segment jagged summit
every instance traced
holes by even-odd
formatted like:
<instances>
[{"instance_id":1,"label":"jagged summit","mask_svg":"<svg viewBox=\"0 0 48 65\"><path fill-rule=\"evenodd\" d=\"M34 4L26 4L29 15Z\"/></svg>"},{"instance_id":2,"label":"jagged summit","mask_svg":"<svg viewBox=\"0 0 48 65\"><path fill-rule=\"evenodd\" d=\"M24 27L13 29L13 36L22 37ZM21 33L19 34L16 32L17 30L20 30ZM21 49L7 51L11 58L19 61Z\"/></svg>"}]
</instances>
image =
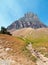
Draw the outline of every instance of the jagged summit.
<instances>
[{"instance_id":1,"label":"jagged summit","mask_svg":"<svg viewBox=\"0 0 48 65\"><path fill-rule=\"evenodd\" d=\"M46 27L44 28L48 27L41 22L36 14L29 12L27 13L23 16L23 17L18 20L17 20L11 24L11 25L6 28L9 30L13 30L11 29L15 30L18 29L31 27L32 28L41 28Z\"/></svg>"},{"instance_id":2,"label":"jagged summit","mask_svg":"<svg viewBox=\"0 0 48 65\"><path fill-rule=\"evenodd\" d=\"M27 12L24 16L29 18L34 16L35 15L31 12Z\"/></svg>"}]
</instances>

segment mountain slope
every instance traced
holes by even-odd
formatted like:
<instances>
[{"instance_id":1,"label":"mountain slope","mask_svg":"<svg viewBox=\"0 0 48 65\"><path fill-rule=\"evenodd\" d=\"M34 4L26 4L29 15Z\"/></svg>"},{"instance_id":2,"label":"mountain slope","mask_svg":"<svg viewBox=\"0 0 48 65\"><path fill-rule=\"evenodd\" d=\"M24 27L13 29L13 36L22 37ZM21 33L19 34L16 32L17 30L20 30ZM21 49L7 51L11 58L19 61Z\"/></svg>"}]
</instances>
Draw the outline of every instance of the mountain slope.
<instances>
[{"instance_id":1,"label":"mountain slope","mask_svg":"<svg viewBox=\"0 0 48 65\"><path fill-rule=\"evenodd\" d=\"M0 35L0 65L7 65L5 64L10 65L39 65L43 64L44 65L48 65L48 28L33 29L31 29L33 28L25 28L17 30L11 33L14 35L12 36L1 34Z\"/></svg>"},{"instance_id":2,"label":"mountain slope","mask_svg":"<svg viewBox=\"0 0 48 65\"><path fill-rule=\"evenodd\" d=\"M24 41L16 37L11 36L7 35L0 34L0 65L35 65L35 62L32 61L28 55L27 53L27 57L23 52L23 48L24 49L26 45ZM28 53L30 54L29 51Z\"/></svg>"},{"instance_id":3,"label":"mountain slope","mask_svg":"<svg viewBox=\"0 0 48 65\"><path fill-rule=\"evenodd\" d=\"M21 36L25 37L30 36L35 37L33 38L40 37L41 35L44 36L48 36L48 28L41 28L37 29L29 28L25 28L17 30L16 30L12 32L11 32L13 36Z\"/></svg>"},{"instance_id":4,"label":"mountain slope","mask_svg":"<svg viewBox=\"0 0 48 65\"><path fill-rule=\"evenodd\" d=\"M32 29L32 28L23 28L24 29L16 30L16 31L14 31L12 33L13 36L16 36L19 37L21 39L25 40L28 44L29 42L33 43L33 47L42 53L46 56L48 57L48 51L47 51L48 50L48 28L39 28L39 29ZM44 50L43 48L46 48L46 50ZM41 48L42 48L42 49Z\"/></svg>"},{"instance_id":5,"label":"mountain slope","mask_svg":"<svg viewBox=\"0 0 48 65\"><path fill-rule=\"evenodd\" d=\"M24 17L23 17L18 20L14 22L9 26L6 28L9 30L14 30L18 29L31 27L32 28L41 28L46 27L44 28L48 27L42 23L39 19L38 16L33 13L29 12L30 13L25 14Z\"/></svg>"}]
</instances>

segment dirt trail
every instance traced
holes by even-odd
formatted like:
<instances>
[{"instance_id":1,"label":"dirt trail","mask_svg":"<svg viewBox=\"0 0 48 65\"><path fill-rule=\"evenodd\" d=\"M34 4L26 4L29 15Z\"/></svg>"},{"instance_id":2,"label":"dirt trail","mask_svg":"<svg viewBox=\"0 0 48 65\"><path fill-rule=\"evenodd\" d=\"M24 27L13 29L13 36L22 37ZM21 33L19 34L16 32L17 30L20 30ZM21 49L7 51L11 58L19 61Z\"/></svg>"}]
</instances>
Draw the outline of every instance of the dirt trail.
<instances>
[{"instance_id":1,"label":"dirt trail","mask_svg":"<svg viewBox=\"0 0 48 65\"><path fill-rule=\"evenodd\" d=\"M39 65L48 65L48 58L45 57L39 52L33 48L32 49L32 44L30 43L27 47L28 51L29 49L33 56L35 56L37 59L36 64Z\"/></svg>"}]
</instances>

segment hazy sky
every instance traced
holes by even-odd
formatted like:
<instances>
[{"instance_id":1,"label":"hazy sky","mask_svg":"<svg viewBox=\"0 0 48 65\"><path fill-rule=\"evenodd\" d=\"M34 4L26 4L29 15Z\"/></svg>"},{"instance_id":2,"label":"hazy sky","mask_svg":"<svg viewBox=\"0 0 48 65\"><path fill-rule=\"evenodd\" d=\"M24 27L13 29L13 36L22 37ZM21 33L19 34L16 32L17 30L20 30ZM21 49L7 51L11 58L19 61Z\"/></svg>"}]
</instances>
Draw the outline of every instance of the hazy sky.
<instances>
[{"instance_id":1,"label":"hazy sky","mask_svg":"<svg viewBox=\"0 0 48 65\"><path fill-rule=\"evenodd\" d=\"M9 25L14 21L18 19L24 15L24 13L29 12L33 12L38 15L39 19L47 25L48 25L48 0L0 0L0 27L3 26L7 27Z\"/></svg>"}]
</instances>

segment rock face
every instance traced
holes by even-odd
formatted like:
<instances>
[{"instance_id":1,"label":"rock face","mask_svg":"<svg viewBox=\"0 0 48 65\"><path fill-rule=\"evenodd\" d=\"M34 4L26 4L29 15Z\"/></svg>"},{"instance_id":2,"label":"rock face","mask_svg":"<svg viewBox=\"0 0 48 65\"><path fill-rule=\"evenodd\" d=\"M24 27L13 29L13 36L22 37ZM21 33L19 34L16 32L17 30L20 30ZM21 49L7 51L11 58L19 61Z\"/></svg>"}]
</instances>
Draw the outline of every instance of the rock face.
<instances>
[{"instance_id":1,"label":"rock face","mask_svg":"<svg viewBox=\"0 0 48 65\"><path fill-rule=\"evenodd\" d=\"M6 28L9 30L16 29L14 30L18 29L31 27L32 28L39 28L48 27L41 22L40 21L38 17L38 16L33 13L29 12L30 13L27 13L23 16L25 17L23 17L18 20L17 20L14 22L9 26Z\"/></svg>"}]
</instances>

